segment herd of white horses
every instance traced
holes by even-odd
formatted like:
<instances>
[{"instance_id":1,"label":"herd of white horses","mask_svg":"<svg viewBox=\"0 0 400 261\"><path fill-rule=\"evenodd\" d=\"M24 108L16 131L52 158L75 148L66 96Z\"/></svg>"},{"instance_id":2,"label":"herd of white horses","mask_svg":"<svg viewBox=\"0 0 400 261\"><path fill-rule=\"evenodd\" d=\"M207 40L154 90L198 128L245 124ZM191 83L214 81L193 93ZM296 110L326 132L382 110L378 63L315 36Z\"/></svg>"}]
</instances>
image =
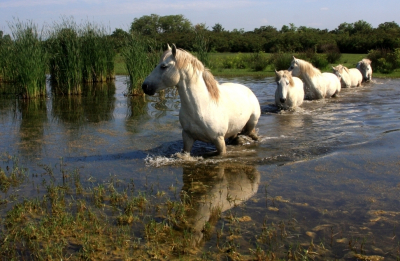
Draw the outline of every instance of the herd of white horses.
<instances>
[{"instance_id":1,"label":"herd of white horses","mask_svg":"<svg viewBox=\"0 0 400 261\"><path fill-rule=\"evenodd\" d=\"M325 72L323 73L309 62L293 57L291 64L288 70L276 71L276 76L277 88L275 94L275 104L280 108L285 109L289 109L297 107L301 105L306 98L310 100L327 98L336 96L340 92L342 88L358 87L362 85L362 83L371 81L372 75L371 61L365 58L358 62L356 68L348 68L340 64L332 68L334 73ZM302 81L299 77L300 77L304 80Z\"/></svg>"},{"instance_id":2,"label":"herd of white horses","mask_svg":"<svg viewBox=\"0 0 400 261\"><path fill-rule=\"evenodd\" d=\"M197 140L214 144L217 150L216 155L226 154L225 139L236 140L239 134L246 135L254 140L258 140L255 128L261 114L260 104L254 93L246 86L234 83L219 84L211 73L196 57L182 49L177 49L174 44L164 52L159 63L143 82L142 89L148 95L154 95L157 91L176 86L180 97L181 105L179 115L179 120L182 126L183 150L189 154L195 141ZM290 109L301 105L304 99L320 99L332 97L338 94L342 88L361 86L362 82L371 81L372 75L371 61L365 58L357 64L357 68L349 69L341 65L333 67L333 73L323 73L308 62L294 57L288 70L276 71L277 88L275 94L275 101L277 106L283 109Z\"/></svg>"}]
</instances>

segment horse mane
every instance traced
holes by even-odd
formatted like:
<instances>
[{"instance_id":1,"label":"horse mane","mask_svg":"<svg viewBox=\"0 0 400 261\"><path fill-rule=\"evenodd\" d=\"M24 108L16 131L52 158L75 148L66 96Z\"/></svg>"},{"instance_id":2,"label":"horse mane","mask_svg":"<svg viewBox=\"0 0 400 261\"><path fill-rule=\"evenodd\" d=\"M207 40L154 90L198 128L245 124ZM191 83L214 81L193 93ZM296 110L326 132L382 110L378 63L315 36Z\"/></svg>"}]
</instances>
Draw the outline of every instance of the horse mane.
<instances>
[{"instance_id":1,"label":"horse mane","mask_svg":"<svg viewBox=\"0 0 400 261\"><path fill-rule=\"evenodd\" d=\"M321 71L317 68L313 66L310 62L304 60L298 59L297 60L302 62L298 63L300 68L301 72L306 74L310 76L311 77L313 77L321 74Z\"/></svg>"},{"instance_id":2,"label":"horse mane","mask_svg":"<svg viewBox=\"0 0 400 261\"><path fill-rule=\"evenodd\" d=\"M277 72L279 73L277 75L276 73L275 81L277 82L283 77L284 77L288 78L289 82L289 84L292 88L294 86L294 82L293 78L291 74L288 70L282 70Z\"/></svg>"},{"instance_id":3,"label":"horse mane","mask_svg":"<svg viewBox=\"0 0 400 261\"><path fill-rule=\"evenodd\" d=\"M363 58L362 61L363 63L371 65L369 64L371 64L371 60L366 58Z\"/></svg>"},{"instance_id":4,"label":"horse mane","mask_svg":"<svg viewBox=\"0 0 400 261\"><path fill-rule=\"evenodd\" d=\"M348 68L344 66L341 67L344 69L349 75L350 73L350 72Z\"/></svg>"},{"instance_id":5,"label":"horse mane","mask_svg":"<svg viewBox=\"0 0 400 261\"><path fill-rule=\"evenodd\" d=\"M187 68L189 73L189 77L193 76L197 72L202 72L202 76L205 83L208 91L210 95L213 100L218 101L219 99L219 92L218 83L212 74L209 69L205 68L201 61L200 61L194 56L188 52L182 49L177 49L176 56L175 55L176 63L176 68L181 69ZM165 58L166 53L164 53L163 58Z\"/></svg>"}]
</instances>

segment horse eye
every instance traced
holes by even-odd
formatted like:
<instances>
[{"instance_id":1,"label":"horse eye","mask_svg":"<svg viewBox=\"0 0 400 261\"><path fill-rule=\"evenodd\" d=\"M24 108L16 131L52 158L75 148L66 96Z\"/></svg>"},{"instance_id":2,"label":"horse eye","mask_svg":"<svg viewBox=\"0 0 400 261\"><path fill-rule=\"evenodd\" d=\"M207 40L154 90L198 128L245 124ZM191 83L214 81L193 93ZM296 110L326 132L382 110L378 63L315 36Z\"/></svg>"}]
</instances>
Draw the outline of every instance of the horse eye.
<instances>
[{"instance_id":1,"label":"horse eye","mask_svg":"<svg viewBox=\"0 0 400 261\"><path fill-rule=\"evenodd\" d=\"M160 65L161 69L166 69L168 66L166 64L162 64Z\"/></svg>"}]
</instances>

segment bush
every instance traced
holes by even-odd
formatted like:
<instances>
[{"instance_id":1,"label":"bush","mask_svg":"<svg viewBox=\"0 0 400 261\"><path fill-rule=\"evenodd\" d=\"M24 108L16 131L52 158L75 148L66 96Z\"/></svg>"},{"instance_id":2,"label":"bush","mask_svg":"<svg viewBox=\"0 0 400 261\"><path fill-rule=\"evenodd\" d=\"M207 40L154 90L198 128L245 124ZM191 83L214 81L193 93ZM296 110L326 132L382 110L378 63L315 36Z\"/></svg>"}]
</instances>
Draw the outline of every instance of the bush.
<instances>
[{"instance_id":1,"label":"bush","mask_svg":"<svg viewBox=\"0 0 400 261\"><path fill-rule=\"evenodd\" d=\"M265 53L260 51L261 52L255 52L249 55L248 62L250 68L254 71L261 71L265 69L268 66L269 62L269 61Z\"/></svg>"},{"instance_id":2,"label":"bush","mask_svg":"<svg viewBox=\"0 0 400 261\"><path fill-rule=\"evenodd\" d=\"M388 73L392 73L395 69L400 67L400 49L396 49L393 51L386 49L376 49L378 50L373 50L369 51L367 58L371 60L373 67L375 71L387 74Z\"/></svg>"},{"instance_id":3,"label":"bush","mask_svg":"<svg viewBox=\"0 0 400 261\"><path fill-rule=\"evenodd\" d=\"M304 59L304 60L308 61L313 64L313 66L319 69L323 69L327 67L329 63L327 59L325 54L318 54L313 51L313 50L309 50L307 51L298 55L300 59Z\"/></svg>"},{"instance_id":4,"label":"bush","mask_svg":"<svg viewBox=\"0 0 400 261\"><path fill-rule=\"evenodd\" d=\"M290 53L284 53L279 52L272 54L272 55L269 60L270 64L274 64L273 65L277 71L282 70L286 70L290 67L293 57Z\"/></svg>"},{"instance_id":5,"label":"bush","mask_svg":"<svg viewBox=\"0 0 400 261\"><path fill-rule=\"evenodd\" d=\"M326 56L326 58L328 62L333 64L338 62L342 55L339 49L336 44L325 44L320 47L320 48L323 54L324 53Z\"/></svg>"},{"instance_id":6,"label":"bush","mask_svg":"<svg viewBox=\"0 0 400 261\"><path fill-rule=\"evenodd\" d=\"M227 69L244 69L248 67L247 64L249 59L244 56L243 54L239 53L238 55L225 57L221 59L221 64L222 68Z\"/></svg>"}]
</instances>

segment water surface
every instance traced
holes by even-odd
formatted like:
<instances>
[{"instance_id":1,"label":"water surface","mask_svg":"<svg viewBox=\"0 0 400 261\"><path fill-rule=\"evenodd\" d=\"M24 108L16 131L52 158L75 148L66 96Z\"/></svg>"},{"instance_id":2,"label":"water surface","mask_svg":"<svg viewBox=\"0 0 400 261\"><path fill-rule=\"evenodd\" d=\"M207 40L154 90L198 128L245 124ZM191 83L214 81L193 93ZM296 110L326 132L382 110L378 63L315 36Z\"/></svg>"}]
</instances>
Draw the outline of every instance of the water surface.
<instances>
[{"instance_id":1,"label":"water surface","mask_svg":"<svg viewBox=\"0 0 400 261\"><path fill-rule=\"evenodd\" d=\"M20 163L34 173L42 173L44 165L57 168L61 162L71 169L79 168L92 182L103 183L112 176L126 183L133 182L137 191L154 190L170 191L172 184L182 192L191 194L197 203L188 214L189 226L194 231L200 249L213 249L218 241L218 232L229 227L240 231L240 237L235 238L240 251L246 253L258 246L267 251L287 251L291 245L314 245L315 260L354 258L355 254L383 257L387 260L397 260L400 255L399 241L400 199L400 119L400 80L378 79L359 88L343 89L339 97L317 101L307 101L296 111L275 112L273 107L275 86L272 78L217 78L221 83L229 81L245 84L253 90L259 99L262 112L257 128L260 142L245 141L244 145L227 147L228 155L223 157L207 157L215 148L210 144L196 142L190 159L179 154L182 147L181 130L178 118L179 96L174 88L153 97L125 97L125 77L117 77L115 83L93 86L80 97L53 97L27 101L6 97L0 98L0 152L4 155L17 155ZM212 208L220 206L224 215L236 216L236 223L225 218L212 223L215 232L205 236L201 230L213 218ZM273 233L280 234L280 239L271 240ZM5 169L7 162L3 161L1 167Z\"/></svg>"}]
</instances>

